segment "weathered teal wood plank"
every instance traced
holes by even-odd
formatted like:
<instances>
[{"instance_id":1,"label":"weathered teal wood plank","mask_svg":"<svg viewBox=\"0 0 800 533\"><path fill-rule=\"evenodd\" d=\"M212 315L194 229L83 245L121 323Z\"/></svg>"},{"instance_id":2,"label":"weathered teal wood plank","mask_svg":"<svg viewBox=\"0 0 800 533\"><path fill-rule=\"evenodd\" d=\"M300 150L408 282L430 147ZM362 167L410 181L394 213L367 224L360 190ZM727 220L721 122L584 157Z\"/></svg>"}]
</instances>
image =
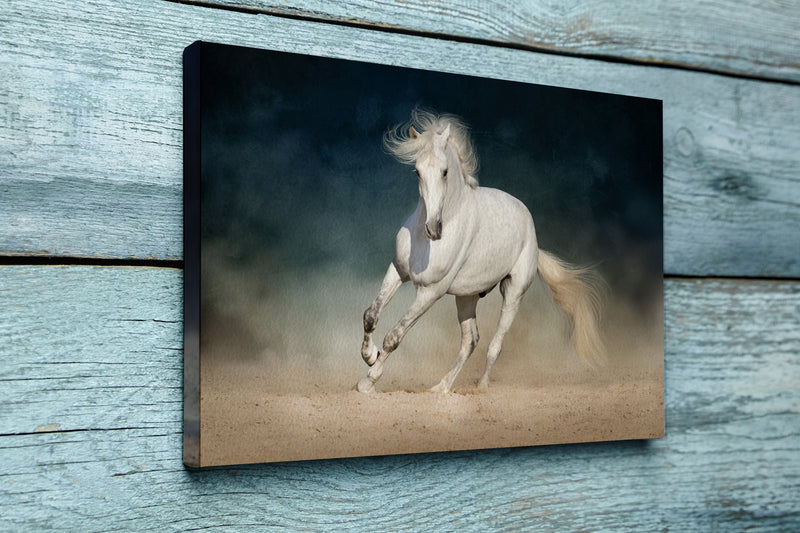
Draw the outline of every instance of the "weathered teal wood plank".
<instances>
[{"instance_id":1,"label":"weathered teal wood plank","mask_svg":"<svg viewBox=\"0 0 800 533\"><path fill-rule=\"evenodd\" d=\"M800 23L800 4L789 2L706 0L691 2L637 2L621 4L612 0L596 0L592 2L531 0L513 2L454 0L406 0L402 2L378 2L367 0L297 0L278 4L268 0L189 0L193 4L248 10L263 13L427 33L506 44L547 51L678 66L741 75L800 82L800 65L797 55L800 44L797 34Z\"/></svg>"},{"instance_id":2,"label":"weathered teal wood plank","mask_svg":"<svg viewBox=\"0 0 800 533\"><path fill-rule=\"evenodd\" d=\"M17 179L0 175L0 216L7 224L4 231L0 231L0 255L63 256L172 260L182 259L182 189L175 184L153 183L136 170L124 180L115 180L120 175L107 174L108 179L89 175L104 172L105 162L97 162L98 168L89 168L72 174L67 169L61 177L55 174L37 179ZM44 167L31 167L31 173L48 173Z\"/></svg>"},{"instance_id":3,"label":"weathered teal wood plank","mask_svg":"<svg viewBox=\"0 0 800 533\"><path fill-rule=\"evenodd\" d=\"M0 464L1 530L45 529L103 531L111 529L171 531L204 528L243 530L444 530L475 531L528 529L614 531L630 529L643 531L794 530L800 527L800 337L800 283L756 281L666 281L666 392L667 438L659 440L293 463L188 471L181 465L181 271L173 269L0 266L0 297L5 311L0 326Z\"/></svg>"},{"instance_id":4,"label":"weathered teal wood plank","mask_svg":"<svg viewBox=\"0 0 800 533\"><path fill-rule=\"evenodd\" d=\"M800 87L676 70L619 64L372 31L151 0L131 5L102 0L81 4L49 3L46 8L29 0L13 0L0 10L4 33L0 38L1 104L6 111L0 137L3 148L0 158L0 254L27 255L181 258L181 51L190 42L200 39L570 87L664 99L665 178L665 268L668 273L699 275L799 276L800 207Z\"/></svg>"},{"instance_id":5,"label":"weathered teal wood plank","mask_svg":"<svg viewBox=\"0 0 800 533\"><path fill-rule=\"evenodd\" d=\"M182 334L183 329L182 271L147 268L53 267L40 268L0 267L0 297L5 311L0 325L1 351L10 359L0 369L0 395L7 404L0 411L0 433L29 433L56 428L60 430L149 426L171 408L181 409L182 379L176 379L183 369ZM182 415L178 413L160 423L180 423ZM17 417L28 419L26 424L16 424Z\"/></svg>"},{"instance_id":6,"label":"weathered teal wood plank","mask_svg":"<svg viewBox=\"0 0 800 533\"><path fill-rule=\"evenodd\" d=\"M679 440L676 444L629 442L326 461L227 468L198 472L184 471L172 454L181 437L140 430L125 431L48 434L6 438L0 445L0 454L14 463L2 474L4 507L0 525L10 530L183 531L203 528L242 531L521 531L530 530L563 531L795 531L800 523L797 508L797 454L787 451L792 439L765 439L744 451L730 449L730 436L723 431L708 430Z\"/></svg>"}]
</instances>

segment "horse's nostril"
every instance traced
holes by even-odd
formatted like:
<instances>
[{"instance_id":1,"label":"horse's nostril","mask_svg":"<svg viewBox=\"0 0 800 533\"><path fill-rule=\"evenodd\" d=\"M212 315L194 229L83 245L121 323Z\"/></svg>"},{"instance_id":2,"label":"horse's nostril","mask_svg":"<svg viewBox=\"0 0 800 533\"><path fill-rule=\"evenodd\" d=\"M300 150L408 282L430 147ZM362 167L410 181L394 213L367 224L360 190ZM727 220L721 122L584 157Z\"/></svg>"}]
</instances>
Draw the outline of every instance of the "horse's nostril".
<instances>
[{"instance_id":1,"label":"horse's nostril","mask_svg":"<svg viewBox=\"0 0 800 533\"><path fill-rule=\"evenodd\" d=\"M433 224L425 224L425 233L427 237L431 240L437 240L441 238L442 228L442 221L438 221Z\"/></svg>"}]
</instances>

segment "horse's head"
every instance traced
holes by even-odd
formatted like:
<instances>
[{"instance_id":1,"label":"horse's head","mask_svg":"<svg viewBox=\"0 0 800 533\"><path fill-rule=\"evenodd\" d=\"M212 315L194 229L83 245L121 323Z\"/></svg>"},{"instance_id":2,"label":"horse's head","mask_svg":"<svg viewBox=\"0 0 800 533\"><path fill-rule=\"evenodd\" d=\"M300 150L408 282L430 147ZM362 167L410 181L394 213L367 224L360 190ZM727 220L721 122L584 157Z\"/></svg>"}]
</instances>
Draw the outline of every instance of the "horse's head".
<instances>
[{"instance_id":1,"label":"horse's head","mask_svg":"<svg viewBox=\"0 0 800 533\"><path fill-rule=\"evenodd\" d=\"M448 161L447 144L450 134L450 124L441 133L433 132L428 133L433 136L431 149L427 151L415 162L415 171L418 177L419 185L419 193L426 209L425 232L430 240L440 240L442 233L442 216L448 185ZM412 126L409 131L411 138L417 138L421 135Z\"/></svg>"},{"instance_id":2,"label":"horse's head","mask_svg":"<svg viewBox=\"0 0 800 533\"><path fill-rule=\"evenodd\" d=\"M431 240L441 240L443 228L443 210L447 215L448 206L457 204L464 185L475 190L478 186L476 175L478 164L474 149L467 132L467 127L457 116L448 114L438 115L430 111L417 108L412 111L411 121L391 129L385 133L383 141L384 147L402 163L414 165L419 181L419 192L421 201L425 211L425 235Z\"/></svg>"}]
</instances>

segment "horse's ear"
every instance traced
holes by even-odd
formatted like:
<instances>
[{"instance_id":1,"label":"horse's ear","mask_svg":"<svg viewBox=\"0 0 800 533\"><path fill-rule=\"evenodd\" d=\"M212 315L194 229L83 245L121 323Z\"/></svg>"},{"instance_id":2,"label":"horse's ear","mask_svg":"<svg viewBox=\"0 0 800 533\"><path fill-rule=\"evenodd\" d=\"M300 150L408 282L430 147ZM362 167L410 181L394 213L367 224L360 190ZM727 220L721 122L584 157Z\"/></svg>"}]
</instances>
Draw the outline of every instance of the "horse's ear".
<instances>
[{"instance_id":1,"label":"horse's ear","mask_svg":"<svg viewBox=\"0 0 800 533\"><path fill-rule=\"evenodd\" d=\"M415 139L418 138L419 134L412 124L409 129L409 134L411 139Z\"/></svg>"},{"instance_id":2,"label":"horse's ear","mask_svg":"<svg viewBox=\"0 0 800 533\"><path fill-rule=\"evenodd\" d=\"M448 124L444 130L439 134L435 134L434 140L435 146L441 147L445 146L449 138L450 132L450 124Z\"/></svg>"}]
</instances>

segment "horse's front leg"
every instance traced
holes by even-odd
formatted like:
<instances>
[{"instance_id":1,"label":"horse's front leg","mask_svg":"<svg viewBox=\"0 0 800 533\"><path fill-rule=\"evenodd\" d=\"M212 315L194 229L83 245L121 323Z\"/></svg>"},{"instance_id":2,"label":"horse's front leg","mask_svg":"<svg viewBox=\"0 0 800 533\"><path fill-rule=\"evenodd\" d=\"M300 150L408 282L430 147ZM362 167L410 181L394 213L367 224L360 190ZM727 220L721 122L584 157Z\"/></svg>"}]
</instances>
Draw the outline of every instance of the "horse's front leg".
<instances>
[{"instance_id":1,"label":"horse's front leg","mask_svg":"<svg viewBox=\"0 0 800 533\"><path fill-rule=\"evenodd\" d=\"M382 376L384 364L390 353L396 349L408 331L417 321L445 292L437 287L417 287L415 299L408 311L404 316L385 337L382 348L379 352L376 359L366 375L360 380L357 386L358 391L367 393L374 391L374 384Z\"/></svg>"},{"instance_id":2,"label":"horse's front leg","mask_svg":"<svg viewBox=\"0 0 800 533\"><path fill-rule=\"evenodd\" d=\"M372 366L378 358L379 352L372 340L372 335L376 328L380 314L385 306L394 295L400 286L404 281L396 269L393 261L389 266L383 280L380 291L370 307L365 310L363 318L364 332L364 337L361 349L361 355L367 365Z\"/></svg>"}]
</instances>

